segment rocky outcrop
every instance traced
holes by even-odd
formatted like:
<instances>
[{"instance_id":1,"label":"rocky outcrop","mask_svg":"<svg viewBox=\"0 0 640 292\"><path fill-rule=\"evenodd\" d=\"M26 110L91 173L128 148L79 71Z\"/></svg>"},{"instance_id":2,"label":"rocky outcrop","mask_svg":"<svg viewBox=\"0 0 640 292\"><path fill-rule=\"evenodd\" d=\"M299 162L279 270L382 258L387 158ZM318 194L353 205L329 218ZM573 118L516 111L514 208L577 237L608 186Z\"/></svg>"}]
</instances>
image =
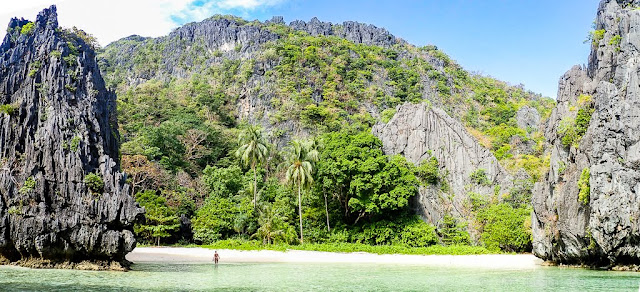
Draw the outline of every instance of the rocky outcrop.
<instances>
[{"instance_id":1,"label":"rocky outcrop","mask_svg":"<svg viewBox=\"0 0 640 292\"><path fill-rule=\"evenodd\" d=\"M291 32L340 37L355 43L388 47L405 42L389 33L386 29L351 21L340 24L322 22L315 18L308 22L294 21L287 25L281 17L275 17L265 22L250 22L237 17L216 15L200 22L190 23L178 28L166 36L155 38L146 38L138 36L130 36L117 41L104 48L99 58L101 70L110 88L115 88L120 84L135 87L151 80L158 80L165 83L209 74L213 69L223 67L229 72L242 71L247 80L241 86L225 88L226 94L237 97L235 104L226 106L236 109L231 113L238 121L245 120L251 123L262 125L267 132L284 132L274 142L280 146L285 146L292 136L307 136L309 131L297 122L290 120L275 123L272 117L278 110L271 104L278 92L277 81L273 76L274 70L283 60L276 50L278 40L288 37ZM444 72L442 61L423 52L430 63L434 63L434 70ZM386 77L371 79L387 92L392 92ZM322 90L318 89L311 93L311 98L317 102L322 100ZM378 109L371 105L367 109L372 116L379 116ZM425 88L431 89L433 85L426 76L422 80Z\"/></svg>"},{"instance_id":2,"label":"rocky outcrop","mask_svg":"<svg viewBox=\"0 0 640 292\"><path fill-rule=\"evenodd\" d=\"M110 263L124 262L124 256L135 247L136 242L132 230L134 222L143 210L137 207L125 182L126 177L119 170L118 136L115 107L115 93L106 90L92 48L79 37L58 27L56 9L54 5L39 14L35 23L21 19L12 19L6 36L0 48L0 148L0 256L12 261L35 258L54 263L92 261Z\"/></svg>"},{"instance_id":3,"label":"rocky outcrop","mask_svg":"<svg viewBox=\"0 0 640 292\"><path fill-rule=\"evenodd\" d=\"M272 25L279 25L285 28L308 33L314 36L320 35L341 37L352 42L385 47L390 47L396 44L405 44L405 41L395 37L385 29L368 24L349 21L339 25L320 21L315 17L308 22L299 20L293 21L287 26L282 17L276 17L263 23L250 22L231 16L223 16L217 15L199 22L189 23L171 32L168 36L157 38L145 38L135 35L124 38L109 45L118 47L117 54L101 59L101 66L107 75L112 68L125 69L129 71L129 83L138 84L150 79L171 80L171 78L187 78L191 73L215 64L219 64L223 60L258 59L255 69L262 72L267 71L277 64L277 60L264 60L258 56L264 44L278 39L282 37ZM140 62L151 63L145 68L136 68L136 57ZM207 58L208 55L214 55L214 58ZM137 57L138 52L145 53Z\"/></svg>"},{"instance_id":4,"label":"rocky outcrop","mask_svg":"<svg viewBox=\"0 0 640 292\"><path fill-rule=\"evenodd\" d=\"M474 193L487 197L493 195L496 191L502 193L510 189L512 178L500 165L495 157L490 151L479 144L460 122L451 117L441 109L433 108L423 102L422 104L405 104L400 106L393 118L386 124L378 124L373 127L373 133L381 139L386 154L400 154L416 165L432 156L437 159L441 172L449 186L449 190L442 191L439 187L423 187L416 199L416 210L426 221L437 225L447 213L459 218L469 218L469 194ZM479 171L484 172L484 179L472 179L472 174ZM493 185L500 185L501 189L496 190Z\"/></svg>"},{"instance_id":5,"label":"rocky outcrop","mask_svg":"<svg viewBox=\"0 0 640 292\"><path fill-rule=\"evenodd\" d=\"M386 29L377 27L373 25L350 21L343 22L342 24L333 24L329 22L322 22L314 17L308 22L297 20L290 23L289 26L294 29L306 32L313 36L323 35L324 36L337 36L355 43L361 43L367 45L371 45L385 47L390 47L396 44L402 44L406 42L389 33Z\"/></svg>"},{"instance_id":6,"label":"rocky outcrop","mask_svg":"<svg viewBox=\"0 0 640 292\"><path fill-rule=\"evenodd\" d=\"M535 130L539 129L541 118L539 112L535 108L528 106L524 106L518 110L516 114L516 121L519 128Z\"/></svg>"},{"instance_id":7,"label":"rocky outcrop","mask_svg":"<svg viewBox=\"0 0 640 292\"><path fill-rule=\"evenodd\" d=\"M536 184L532 200L534 209L532 220L533 236L533 251L537 256L550 261L567 264L582 264L598 266L633 265L640 262L640 145L640 46L640 13L636 8L640 1L603 0L599 5L596 28L592 35L593 43L588 68L575 67L562 77L559 84L558 102L545 129L545 134L551 150L551 164L549 172L541 183ZM593 114L583 135L572 143L567 134L573 125L579 128L580 113L585 107L593 110Z\"/></svg>"}]
</instances>

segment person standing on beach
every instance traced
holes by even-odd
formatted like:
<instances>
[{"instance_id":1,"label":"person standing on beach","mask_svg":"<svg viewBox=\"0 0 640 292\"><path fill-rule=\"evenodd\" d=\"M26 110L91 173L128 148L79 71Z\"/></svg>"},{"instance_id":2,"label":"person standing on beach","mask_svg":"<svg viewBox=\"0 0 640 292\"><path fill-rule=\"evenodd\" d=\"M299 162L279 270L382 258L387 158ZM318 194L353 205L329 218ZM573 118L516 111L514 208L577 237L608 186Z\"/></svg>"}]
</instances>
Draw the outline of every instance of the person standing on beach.
<instances>
[{"instance_id":1,"label":"person standing on beach","mask_svg":"<svg viewBox=\"0 0 640 292\"><path fill-rule=\"evenodd\" d=\"M217 251L215 251L213 259L214 262L217 266L220 256L219 258L219 253L218 255Z\"/></svg>"}]
</instances>

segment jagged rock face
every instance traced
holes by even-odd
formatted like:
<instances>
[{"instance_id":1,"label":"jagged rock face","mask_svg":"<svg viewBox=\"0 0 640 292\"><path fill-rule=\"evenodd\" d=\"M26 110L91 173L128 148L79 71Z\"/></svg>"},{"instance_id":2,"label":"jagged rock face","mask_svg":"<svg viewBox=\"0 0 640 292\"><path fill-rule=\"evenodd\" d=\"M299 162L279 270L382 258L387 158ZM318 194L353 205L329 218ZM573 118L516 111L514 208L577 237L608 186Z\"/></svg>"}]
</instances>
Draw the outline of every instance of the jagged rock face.
<instances>
[{"instance_id":1,"label":"jagged rock face","mask_svg":"<svg viewBox=\"0 0 640 292\"><path fill-rule=\"evenodd\" d=\"M535 130L539 129L541 117L537 110L535 108L528 106L524 106L516 112L516 121L519 128L526 129L531 129Z\"/></svg>"},{"instance_id":2,"label":"jagged rock face","mask_svg":"<svg viewBox=\"0 0 640 292\"><path fill-rule=\"evenodd\" d=\"M131 36L118 41L119 54L112 59L110 63L105 63L103 67L115 67L132 70L133 64L131 58L137 50L143 50L158 51L157 66L143 72L133 72L134 80L128 80L132 84L138 84L150 79L169 80L173 78L186 78L193 69L217 63L224 59L236 60L241 59L257 59L263 44L279 39L281 36L261 25L245 25L243 20L213 17L200 22L187 24L175 30L167 36L154 39L137 36ZM337 36L356 43L386 47L407 43L389 33L386 29L366 24L350 21L345 22L340 25L320 21L314 17L311 21L307 22L299 20L294 21L289 24L290 29L306 32L312 35ZM196 58L184 58L194 47L198 48L200 54L215 52L220 56L214 59L201 62ZM265 62L258 60L255 71L262 72L267 71L277 65L278 61L274 60ZM269 24L286 25L280 16L264 23Z\"/></svg>"},{"instance_id":3,"label":"jagged rock face","mask_svg":"<svg viewBox=\"0 0 640 292\"><path fill-rule=\"evenodd\" d=\"M238 121L245 120L254 124L260 124L268 132L277 130L286 133L273 141L280 147L284 147L293 136L310 136L309 131L292 120L274 123L268 117L277 110L271 103L277 90L275 80L268 75L282 60L276 56L269 56L268 45L277 42L283 36L276 33L277 29L299 31L315 36L319 35L340 37L356 43L388 47L406 42L390 34L386 29L351 21L340 24L321 22L315 17L308 22L294 21L287 25L281 16L262 23L252 23L238 18L226 16L215 16L196 23L190 23L178 28L166 36L157 38L146 38L133 35L115 42L107 46L99 60L103 76L114 83L122 81L128 86L136 86L151 80L167 81L190 78L194 74L202 74L212 67L220 66L230 61L239 61L250 64L248 69L251 73L245 86L231 89L233 95L238 97L234 113ZM424 58L428 58L437 70L444 72L444 62L425 53ZM366 110L375 117L379 114L376 106L370 105ZM436 81L430 81L425 77L424 88L433 88ZM312 93L312 98L318 102L322 99L320 90ZM388 87L384 79L374 81L382 88ZM147 65L143 68L136 66L136 58ZM113 54L110 49L117 48ZM109 84L112 88L118 84Z\"/></svg>"},{"instance_id":4,"label":"jagged rock face","mask_svg":"<svg viewBox=\"0 0 640 292\"><path fill-rule=\"evenodd\" d=\"M443 110L431 107L424 104L405 104L400 106L393 118L386 124L378 124L373 127L373 133L381 139L385 153L390 154L400 154L416 165L434 155L438 161L442 173L446 173L446 179L450 186L449 194L443 192L437 187L421 188L420 192L416 199L416 210L426 221L437 225L445 214L449 214L461 218L470 218L469 199L468 194L472 192L487 196L493 195L495 191L492 185L501 185L501 193L508 189L512 183L512 177L502 168L493 154L477 142L461 123L448 115ZM484 169L488 180L487 184L477 184L472 181L471 174L479 169Z\"/></svg>"},{"instance_id":5,"label":"jagged rock face","mask_svg":"<svg viewBox=\"0 0 640 292\"><path fill-rule=\"evenodd\" d=\"M621 1L608 0L600 2L595 29L604 30L604 35L593 48L590 57L588 68L574 67L562 77L559 84L558 103L549 120L545 134L551 147L551 167L543 182L536 184L533 199L534 213L532 218L534 254L544 259L561 263L601 265L622 265L637 264L640 260L640 87L639 79L640 65L640 11L635 9L640 1ZM577 147L563 145L559 128L563 119L576 117L575 109L578 98L582 94L592 96L594 109L588 128ZM585 203L579 200L580 186L578 182L584 169L590 170L589 183L590 191Z\"/></svg>"},{"instance_id":6,"label":"jagged rock face","mask_svg":"<svg viewBox=\"0 0 640 292\"><path fill-rule=\"evenodd\" d=\"M9 32L0 47L0 98L4 111L0 117L0 229L0 255L12 260L34 257L56 261L105 260L124 261L124 255L136 246L132 231L133 223L143 210L135 206L123 173L119 172L117 129L115 114L115 94L106 90L92 49L80 39L67 35L58 27L56 9L52 6L39 14L32 30L24 29L29 21L12 19L9 26ZM92 173L102 180L103 186L98 182L92 186L87 176Z\"/></svg>"},{"instance_id":7,"label":"jagged rock face","mask_svg":"<svg viewBox=\"0 0 640 292\"><path fill-rule=\"evenodd\" d=\"M308 32L311 36L316 36L320 35L327 36L331 35L340 37L356 43L386 47L390 47L396 44L406 43L402 40L397 38L391 34L384 28L379 28L373 25L351 21L347 21L340 25L335 25L329 22L322 22L314 17L308 22L297 20L290 23L290 25L293 29Z\"/></svg>"}]
</instances>

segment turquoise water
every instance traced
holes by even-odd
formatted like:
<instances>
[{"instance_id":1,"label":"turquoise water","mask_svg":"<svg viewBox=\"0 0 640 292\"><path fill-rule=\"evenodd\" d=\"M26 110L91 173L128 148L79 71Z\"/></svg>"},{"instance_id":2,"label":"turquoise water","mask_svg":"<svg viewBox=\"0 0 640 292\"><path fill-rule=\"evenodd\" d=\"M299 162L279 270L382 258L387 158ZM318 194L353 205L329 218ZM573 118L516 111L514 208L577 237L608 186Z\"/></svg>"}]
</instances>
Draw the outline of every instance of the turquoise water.
<instances>
[{"instance_id":1,"label":"turquoise water","mask_svg":"<svg viewBox=\"0 0 640 292\"><path fill-rule=\"evenodd\" d=\"M288 264L283 263L255 264L220 264L216 269L212 264L140 263L134 265L131 272L103 272L60 270L36 270L17 267L0 266L0 291L7 291L637 291L640 283L640 273L597 271L567 268L545 267L532 270L505 270L442 268L415 266L356 264Z\"/></svg>"}]
</instances>

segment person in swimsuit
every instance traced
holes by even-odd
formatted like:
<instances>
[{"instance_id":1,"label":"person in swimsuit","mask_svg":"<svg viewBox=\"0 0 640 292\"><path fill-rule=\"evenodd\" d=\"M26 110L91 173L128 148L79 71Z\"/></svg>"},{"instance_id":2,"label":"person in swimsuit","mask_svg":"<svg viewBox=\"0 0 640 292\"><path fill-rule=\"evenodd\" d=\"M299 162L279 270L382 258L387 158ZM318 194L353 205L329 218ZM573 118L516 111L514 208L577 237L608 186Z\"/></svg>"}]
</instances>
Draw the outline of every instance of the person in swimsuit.
<instances>
[{"instance_id":1,"label":"person in swimsuit","mask_svg":"<svg viewBox=\"0 0 640 292\"><path fill-rule=\"evenodd\" d=\"M219 253L218 255L217 251L215 251L213 259L214 262L217 266L220 256L219 258Z\"/></svg>"}]
</instances>

